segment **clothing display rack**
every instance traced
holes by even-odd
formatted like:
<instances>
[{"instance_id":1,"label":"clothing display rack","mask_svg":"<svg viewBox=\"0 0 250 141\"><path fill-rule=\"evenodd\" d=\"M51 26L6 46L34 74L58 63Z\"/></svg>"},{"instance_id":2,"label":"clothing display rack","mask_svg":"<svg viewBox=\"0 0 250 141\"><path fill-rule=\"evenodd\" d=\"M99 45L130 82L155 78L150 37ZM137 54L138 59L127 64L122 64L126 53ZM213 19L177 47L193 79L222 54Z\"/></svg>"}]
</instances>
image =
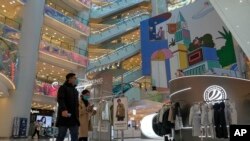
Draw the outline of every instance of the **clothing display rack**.
<instances>
[{"instance_id":1,"label":"clothing display rack","mask_svg":"<svg viewBox=\"0 0 250 141\"><path fill-rule=\"evenodd\" d=\"M90 98L89 101L98 101L98 103L105 101L108 102L110 99L112 101L115 96L116 95L111 95L109 96L103 96L96 98ZM98 140L101 141L101 138L102 128L100 127L101 128L97 127L98 130L98 128L101 129L97 132L99 132L99 135ZM102 125L102 121L101 117L98 117L98 125L100 121L100 126ZM114 94L112 93L107 91L103 91L103 93L110 94ZM92 140L93 138L93 132L92 134ZM111 134L110 135L111 137Z\"/></svg>"}]
</instances>

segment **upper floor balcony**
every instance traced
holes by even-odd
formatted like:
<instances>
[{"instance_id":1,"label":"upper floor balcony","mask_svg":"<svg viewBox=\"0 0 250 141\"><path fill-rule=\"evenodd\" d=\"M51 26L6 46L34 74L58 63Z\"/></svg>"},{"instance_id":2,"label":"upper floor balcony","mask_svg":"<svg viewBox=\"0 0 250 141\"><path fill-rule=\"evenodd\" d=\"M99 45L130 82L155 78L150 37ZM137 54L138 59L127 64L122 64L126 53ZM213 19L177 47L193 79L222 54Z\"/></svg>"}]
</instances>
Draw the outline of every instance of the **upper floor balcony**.
<instances>
[{"instance_id":1,"label":"upper floor balcony","mask_svg":"<svg viewBox=\"0 0 250 141\"><path fill-rule=\"evenodd\" d=\"M72 7L74 7L76 10L81 11L81 10L86 8L90 9L91 8L92 0L61 0L66 3Z\"/></svg>"}]
</instances>

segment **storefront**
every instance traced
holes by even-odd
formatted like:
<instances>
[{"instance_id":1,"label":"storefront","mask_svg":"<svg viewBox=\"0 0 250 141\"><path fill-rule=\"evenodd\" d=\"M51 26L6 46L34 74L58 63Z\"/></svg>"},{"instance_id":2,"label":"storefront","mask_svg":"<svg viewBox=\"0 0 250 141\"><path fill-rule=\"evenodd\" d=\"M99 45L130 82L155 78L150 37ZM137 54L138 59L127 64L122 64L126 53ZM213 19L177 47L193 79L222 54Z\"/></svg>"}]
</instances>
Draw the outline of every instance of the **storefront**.
<instances>
[{"instance_id":1,"label":"storefront","mask_svg":"<svg viewBox=\"0 0 250 141\"><path fill-rule=\"evenodd\" d=\"M183 123L182 136L183 141L189 140L196 141L201 140L201 136L205 140L223 140L223 139L218 139L216 134L214 138L209 135L207 136L201 133L199 136L193 136L193 132L192 129L194 129L193 124L189 121L194 120L194 116L191 120L192 115L190 117L191 107L196 104L203 105L207 104L215 105L215 103L220 103L224 101L226 109L226 103L235 103L234 119L236 120L234 124L241 125L246 125L250 123L250 109L248 108L250 105L250 86L249 88L250 81L245 79L235 78L224 76L208 76L204 75L202 76L190 76L177 78L170 81L171 101L174 103L180 103L182 119ZM176 139L180 138L180 134L176 134ZM228 118L226 112L225 114L225 118ZM202 114L202 108L201 110L201 116ZM227 128L230 126L227 124ZM229 139L224 139L225 141Z\"/></svg>"}]
</instances>

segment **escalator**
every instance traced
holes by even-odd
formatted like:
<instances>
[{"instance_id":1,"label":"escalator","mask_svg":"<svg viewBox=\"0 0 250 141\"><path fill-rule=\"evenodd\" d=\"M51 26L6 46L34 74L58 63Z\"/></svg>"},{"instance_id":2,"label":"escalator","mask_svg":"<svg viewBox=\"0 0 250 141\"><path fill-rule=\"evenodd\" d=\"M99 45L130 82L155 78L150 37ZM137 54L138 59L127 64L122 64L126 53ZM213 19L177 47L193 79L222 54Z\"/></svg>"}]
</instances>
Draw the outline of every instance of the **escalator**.
<instances>
[{"instance_id":1,"label":"escalator","mask_svg":"<svg viewBox=\"0 0 250 141\"><path fill-rule=\"evenodd\" d=\"M116 0L114 1L102 6L96 6L91 8L90 18L95 19L97 19L105 17L117 12L125 9L135 5L140 4L140 3L150 1L148 0Z\"/></svg>"},{"instance_id":2,"label":"escalator","mask_svg":"<svg viewBox=\"0 0 250 141\"><path fill-rule=\"evenodd\" d=\"M122 86L121 78L122 76L118 76L118 77L114 79L113 84L113 93L117 95L121 94L122 92L125 93L131 89L132 87L133 89L133 85L131 84L130 83L140 78L141 76L142 78L141 67L138 67L134 69L127 72L123 74L123 80L124 85ZM123 92L122 90L123 88Z\"/></svg>"},{"instance_id":3,"label":"escalator","mask_svg":"<svg viewBox=\"0 0 250 141\"><path fill-rule=\"evenodd\" d=\"M123 34L126 32L139 27L140 26L140 22L144 20L149 18L150 17L150 13L145 11L144 12L138 13L132 16L125 18L122 19L118 22L114 24L108 26L104 28L97 31L92 31L90 36L89 39L89 44L96 45L108 40L109 40L115 37Z\"/></svg>"},{"instance_id":4,"label":"escalator","mask_svg":"<svg viewBox=\"0 0 250 141\"><path fill-rule=\"evenodd\" d=\"M131 56L132 56L140 51L141 47L140 40L137 40L137 41L130 43L126 45L120 47L113 51L98 58L94 60L90 60L88 68L88 71L93 71L95 70L116 62L118 62Z\"/></svg>"}]
</instances>

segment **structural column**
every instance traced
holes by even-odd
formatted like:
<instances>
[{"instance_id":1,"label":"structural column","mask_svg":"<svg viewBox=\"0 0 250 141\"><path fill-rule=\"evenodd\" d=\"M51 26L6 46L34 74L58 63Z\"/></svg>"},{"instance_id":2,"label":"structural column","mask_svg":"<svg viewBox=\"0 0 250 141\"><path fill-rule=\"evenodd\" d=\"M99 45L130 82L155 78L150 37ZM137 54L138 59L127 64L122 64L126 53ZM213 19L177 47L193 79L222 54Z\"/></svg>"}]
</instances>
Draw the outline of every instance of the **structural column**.
<instances>
[{"instance_id":1,"label":"structural column","mask_svg":"<svg viewBox=\"0 0 250 141\"><path fill-rule=\"evenodd\" d=\"M36 63L38 58L38 50L40 39L40 34L43 21L43 12L45 1L43 0L28 0L24 7L23 20L21 31L21 37L19 45L19 65L17 71L16 91L8 97L0 99L0 111L1 115L0 122L0 138L9 138L12 134L12 129L13 121L14 117L20 117L27 118L28 120L27 133L28 131L31 106L35 80Z\"/></svg>"}]
</instances>

